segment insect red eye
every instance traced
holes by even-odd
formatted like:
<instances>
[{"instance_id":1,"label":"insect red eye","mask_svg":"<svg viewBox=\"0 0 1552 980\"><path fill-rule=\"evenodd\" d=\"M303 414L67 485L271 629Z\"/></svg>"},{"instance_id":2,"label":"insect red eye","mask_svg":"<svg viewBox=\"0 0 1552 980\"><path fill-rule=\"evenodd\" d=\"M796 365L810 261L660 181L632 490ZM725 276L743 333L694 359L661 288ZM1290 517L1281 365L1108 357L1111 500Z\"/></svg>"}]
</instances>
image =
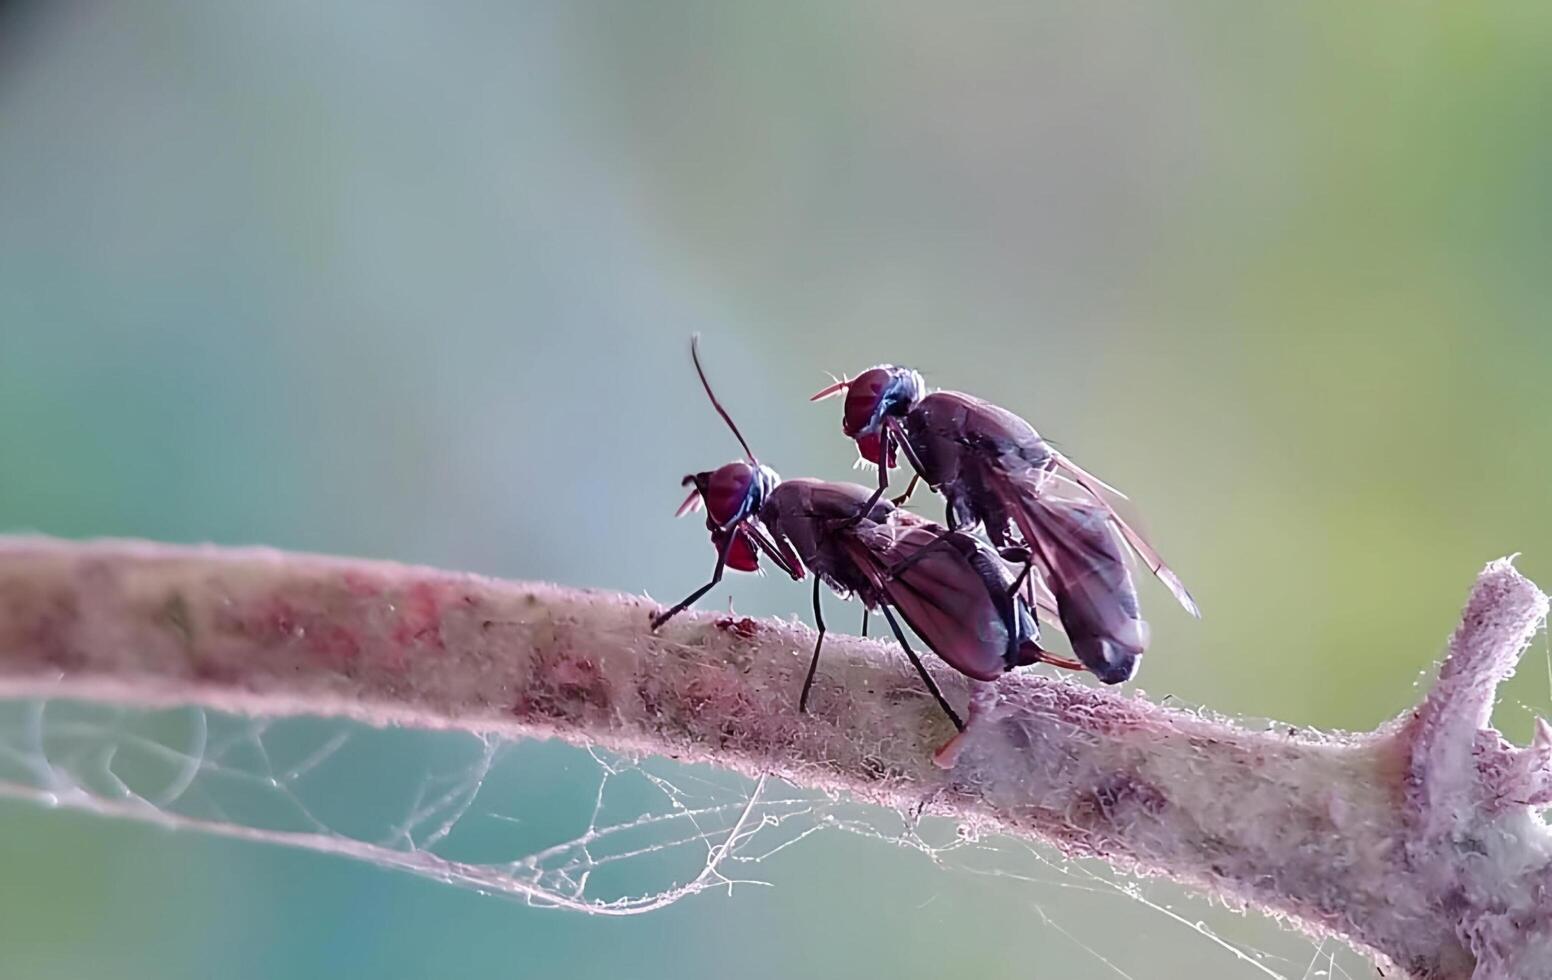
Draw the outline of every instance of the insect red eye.
<instances>
[{"instance_id":1,"label":"insect red eye","mask_svg":"<svg viewBox=\"0 0 1552 980\"><path fill-rule=\"evenodd\" d=\"M751 465L742 461L724 465L710 475L703 494L708 514L714 524L723 525L735 518L748 504L751 491L755 481L755 471Z\"/></svg>"},{"instance_id":2,"label":"insect red eye","mask_svg":"<svg viewBox=\"0 0 1552 980\"><path fill-rule=\"evenodd\" d=\"M843 415L843 430L846 435L855 437L873 422L889 377L888 372L880 368L873 368L861 374L849 384Z\"/></svg>"}]
</instances>

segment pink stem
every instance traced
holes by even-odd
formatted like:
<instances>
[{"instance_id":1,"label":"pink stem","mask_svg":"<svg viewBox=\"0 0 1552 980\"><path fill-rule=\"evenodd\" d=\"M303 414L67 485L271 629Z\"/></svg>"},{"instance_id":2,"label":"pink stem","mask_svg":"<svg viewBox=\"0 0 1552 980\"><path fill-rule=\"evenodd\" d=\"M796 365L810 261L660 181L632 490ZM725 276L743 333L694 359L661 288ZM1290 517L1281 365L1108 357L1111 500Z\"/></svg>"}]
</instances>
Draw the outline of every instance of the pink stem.
<instances>
[{"instance_id":1,"label":"pink stem","mask_svg":"<svg viewBox=\"0 0 1552 980\"><path fill-rule=\"evenodd\" d=\"M1536 809L1552 797L1552 728L1520 750L1486 727L1494 692L1546 615L1547 599L1505 561L1489 565L1480 577L1433 692L1409 717L1367 735L1323 737L1291 729L1248 731L1220 718L1168 709L1129 695L1027 673L1002 680L1000 705L979 712L947 771L932 761L953 730L899 654L884 643L831 635L807 717L794 706L814 634L799 625L687 613L656 635L647 626L658 605L643 598L266 550L0 537L0 697L60 696L149 705L190 703L243 713L337 715L374 723L545 737L715 764L750 775L769 774L888 806L937 813L1110 861L1130 871L1167 876L1347 939L1414 978L1552 977L1552 840ZM934 675L949 697L962 705L969 689L958 675L941 668Z\"/></svg>"}]
</instances>

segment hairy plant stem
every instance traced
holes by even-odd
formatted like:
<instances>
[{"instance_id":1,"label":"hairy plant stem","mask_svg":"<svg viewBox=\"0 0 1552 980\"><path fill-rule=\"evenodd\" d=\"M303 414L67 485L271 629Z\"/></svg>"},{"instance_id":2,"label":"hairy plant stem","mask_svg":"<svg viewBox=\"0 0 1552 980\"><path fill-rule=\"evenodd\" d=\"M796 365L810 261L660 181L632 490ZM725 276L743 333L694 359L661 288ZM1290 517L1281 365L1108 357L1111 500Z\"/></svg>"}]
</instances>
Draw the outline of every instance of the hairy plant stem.
<instances>
[{"instance_id":1,"label":"hairy plant stem","mask_svg":"<svg viewBox=\"0 0 1552 980\"><path fill-rule=\"evenodd\" d=\"M938 769L931 756L954 732L904 659L888 643L831 635L806 716L795 709L814 634L800 625L705 614L685 614L655 635L647 624L659 606L644 598L266 550L0 537L0 697L76 697L139 705L195 704L248 714L343 716L371 723L544 737L706 763L847 793L860 800L954 817L987 830L1046 841L1071 854L1101 857L1131 872L1164 875L1342 937L1412 978L1490 980L1552 976L1552 839L1538 809L1552 799L1552 729L1542 722L1530 747L1511 746L1488 726L1495 692L1546 615L1547 598L1506 562L1494 562L1480 575L1433 690L1415 710L1369 734L1321 737L1292 729L1249 731L1221 718L1166 708L1122 693L1034 675L1009 675L998 686L1001 702L968 730L953 770ZM937 682L957 705L970 694L961 677L934 664Z\"/></svg>"}]
</instances>

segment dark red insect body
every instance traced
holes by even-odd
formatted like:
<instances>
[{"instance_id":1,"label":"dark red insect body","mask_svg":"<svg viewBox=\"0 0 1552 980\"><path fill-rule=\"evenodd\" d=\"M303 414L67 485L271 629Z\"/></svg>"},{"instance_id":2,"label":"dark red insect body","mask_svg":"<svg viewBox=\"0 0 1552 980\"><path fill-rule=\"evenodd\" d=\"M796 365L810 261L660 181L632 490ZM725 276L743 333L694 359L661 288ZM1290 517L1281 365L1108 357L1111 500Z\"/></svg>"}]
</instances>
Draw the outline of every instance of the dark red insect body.
<instances>
[{"instance_id":1,"label":"dark red insect body","mask_svg":"<svg viewBox=\"0 0 1552 980\"><path fill-rule=\"evenodd\" d=\"M852 520L871 495L869 489L856 484L799 479L779 483L760 509L759 520L777 545L842 597L856 596L869 608L894 609L941 659L971 678L990 682L1014 667L1042 661L1036 621L999 556L982 541L900 510L887 501L876 501L861 522Z\"/></svg>"},{"instance_id":2,"label":"dark red insect body","mask_svg":"<svg viewBox=\"0 0 1552 980\"><path fill-rule=\"evenodd\" d=\"M652 621L655 629L689 606L719 581L726 566L752 572L763 553L796 581L808 571L814 574L813 604L819 635L800 699L805 707L825 634L819 589L821 582L841 596L859 598L867 609L881 611L903 648L941 706L962 730L963 725L920 663L894 616L896 611L940 658L972 679L990 681L1016 666L1046 661L1074 669L1080 665L1047 655L1037 644L1037 623L1015 580L994 550L978 539L900 510L861 485L806 479L784 481L749 455L749 459L684 478L694 489L679 510L681 514L704 502L719 559L710 582ZM709 397L737 436L737 431L700 374Z\"/></svg>"},{"instance_id":3,"label":"dark red insect body","mask_svg":"<svg viewBox=\"0 0 1552 980\"><path fill-rule=\"evenodd\" d=\"M1020 503L1021 526L1036 529L1027 536L1031 557L1053 594L1060 621L1076 656L1090 672L1107 685L1123 682L1133 677L1148 641L1148 627L1142 617L1123 546L1112 527L1109 511L1090 502L1035 496Z\"/></svg>"},{"instance_id":4,"label":"dark red insect body","mask_svg":"<svg viewBox=\"0 0 1552 980\"><path fill-rule=\"evenodd\" d=\"M1191 614L1199 615L1195 601L1145 538L1116 513L1106 494L1121 495L1050 446L1025 420L997 406L957 391L927 392L919 372L885 364L817 393L815 400L844 392L843 432L855 441L864 459L879 465L878 497L887 489L887 472L902 451L922 480L945 496L948 527L957 530L983 526L989 539L1001 551L1019 542L1041 574L1031 582L1051 590L1063 626L1081 660L1102 680L1112 684L1130 678L1148 638L1118 532Z\"/></svg>"}]
</instances>

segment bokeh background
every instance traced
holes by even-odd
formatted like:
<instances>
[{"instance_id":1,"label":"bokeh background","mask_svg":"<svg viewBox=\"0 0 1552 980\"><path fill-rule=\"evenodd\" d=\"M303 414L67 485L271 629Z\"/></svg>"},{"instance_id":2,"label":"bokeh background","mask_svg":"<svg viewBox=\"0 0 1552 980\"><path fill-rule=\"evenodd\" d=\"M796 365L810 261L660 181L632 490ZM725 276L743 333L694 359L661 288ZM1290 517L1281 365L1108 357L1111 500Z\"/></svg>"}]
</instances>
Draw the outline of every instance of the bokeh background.
<instances>
[{"instance_id":1,"label":"bokeh background","mask_svg":"<svg viewBox=\"0 0 1552 980\"><path fill-rule=\"evenodd\" d=\"M0 529L276 546L387 558L676 597L704 579L713 557L698 523L672 520L682 474L732 459L737 449L694 386L685 340L700 330L711 375L762 457L786 474L846 478L852 458L834 404L805 404L827 376L891 359L1012 408L1132 498L1206 613L1190 622L1154 584L1143 588L1156 640L1138 681L1148 692L1250 718L1364 730L1408 707L1482 563L1517 550L1524 571L1552 584L1551 453L1552 6L1043 3L954 9L919 3L334 3L137 0L0 6ZM349 862L0 803L0 973L11 977L686 976L1100 977L1116 972L1036 914L1044 909L1134 977L1262 976L1143 905L1112 897L1061 920L1062 892L955 874L901 848L822 833L760 869L777 887L700 897L648 918L618 921L533 909ZM1537 649L1508 690L1497 720L1519 739L1548 707L1549 665ZM739 576L706 600L754 614L807 614L805 589ZM584 754L553 746L555 780L596 776ZM1249 922L1246 935L1284 942L1272 924Z\"/></svg>"}]
</instances>

